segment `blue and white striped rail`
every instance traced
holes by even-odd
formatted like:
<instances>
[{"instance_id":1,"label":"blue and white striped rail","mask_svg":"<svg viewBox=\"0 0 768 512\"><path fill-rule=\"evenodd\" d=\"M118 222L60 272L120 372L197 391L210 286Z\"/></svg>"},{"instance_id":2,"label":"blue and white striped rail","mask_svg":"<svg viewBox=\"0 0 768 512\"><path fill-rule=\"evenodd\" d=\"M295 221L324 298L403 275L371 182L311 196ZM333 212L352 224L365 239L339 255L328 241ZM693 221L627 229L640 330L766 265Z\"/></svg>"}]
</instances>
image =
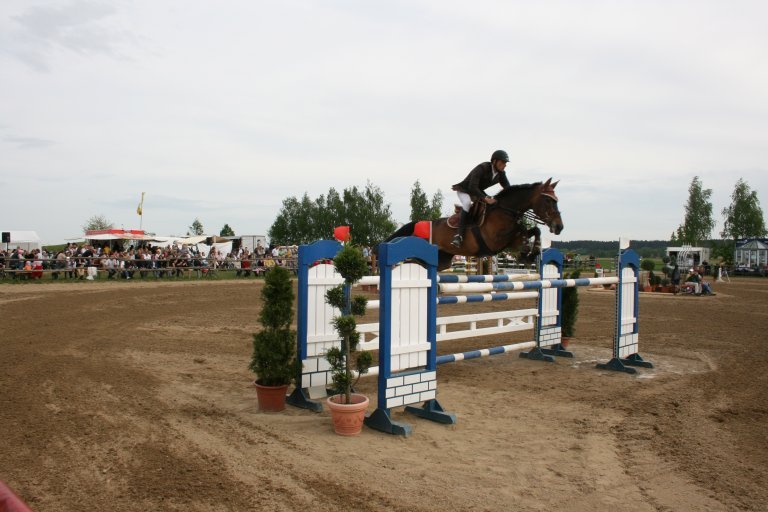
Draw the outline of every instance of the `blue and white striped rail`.
<instances>
[{"instance_id":1,"label":"blue and white striped rail","mask_svg":"<svg viewBox=\"0 0 768 512\"><path fill-rule=\"evenodd\" d=\"M525 274L511 274L489 275L467 275L439 274L436 281L441 284L489 283L523 281L528 281L537 280L540 278L539 274L531 273ZM356 286L361 285L379 285L380 276L371 275L373 276L365 276L355 283Z\"/></svg>"},{"instance_id":2,"label":"blue and white striped rail","mask_svg":"<svg viewBox=\"0 0 768 512\"><path fill-rule=\"evenodd\" d=\"M514 293L494 293L470 295L455 295L439 296L437 299L437 305L454 304L475 303L504 301L528 299L534 299L538 298L538 292L518 292ZM366 305L366 309L371 310L375 310L379 309L379 300L369 300Z\"/></svg>"},{"instance_id":3,"label":"blue and white striped rail","mask_svg":"<svg viewBox=\"0 0 768 512\"><path fill-rule=\"evenodd\" d=\"M537 345L535 341L530 341L483 349L469 351L461 353L437 356L437 360L436 361L438 365L442 364L455 362L494 355L497 355L507 353L514 351L524 350L529 348L533 348Z\"/></svg>"},{"instance_id":4,"label":"blue and white striped rail","mask_svg":"<svg viewBox=\"0 0 768 512\"><path fill-rule=\"evenodd\" d=\"M438 365L456 362L483 357L502 354L534 348L536 345L536 341L527 341L518 343L489 348L483 349L473 350L465 352L437 356L436 363ZM379 366L370 367L367 373L362 376L379 376Z\"/></svg>"},{"instance_id":5,"label":"blue and white striped rail","mask_svg":"<svg viewBox=\"0 0 768 512\"><path fill-rule=\"evenodd\" d=\"M507 282L518 281L535 280L539 278L539 274L511 274L489 275L454 275L442 274L438 276L438 283L486 283Z\"/></svg>"},{"instance_id":6,"label":"blue and white striped rail","mask_svg":"<svg viewBox=\"0 0 768 512\"><path fill-rule=\"evenodd\" d=\"M536 289L545 288L557 288L581 286L598 286L604 284L615 284L619 282L618 277L605 277L601 278L583 278L572 280L561 280L564 282L556 282L559 280L530 280L510 282L501 281L499 282L490 282L450 283L440 284L440 291L444 293L481 292L500 290L510 291ZM483 277L481 276L467 276L470 277Z\"/></svg>"},{"instance_id":7,"label":"blue and white striped rail","mask_svg":"<svg viewBox=\"0 0 768 512\"><path fill-rule=\"evenodd\" d=\"M527 299L534 299L538 298L538 292L519 292L515 293L498 293L488 294L466 295L458 295L442 296L438 297L438 304L458 304L471 303L490 302L516 300Z\"/></svg>"}]
</instances>

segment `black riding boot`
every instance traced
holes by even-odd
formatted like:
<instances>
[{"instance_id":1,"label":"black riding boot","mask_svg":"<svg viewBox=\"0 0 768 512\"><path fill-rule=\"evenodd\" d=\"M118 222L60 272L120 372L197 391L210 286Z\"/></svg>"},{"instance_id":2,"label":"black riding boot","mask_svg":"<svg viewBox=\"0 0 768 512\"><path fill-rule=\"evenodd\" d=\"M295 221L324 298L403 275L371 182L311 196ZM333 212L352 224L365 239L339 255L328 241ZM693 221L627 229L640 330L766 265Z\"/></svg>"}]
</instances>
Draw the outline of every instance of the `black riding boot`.
<instances>
[{"instance_id":1,"label":"black riding boot","mask_svg":"<svg viewBox=\"0 0 768 512\"><path fill-rule=\"evenodd\" d=\"M458 232L454 237L451 244L457 248L461 246L465 234L466 228L466 222L470 214L462 209L460 213L459 220Z\"/></svg>"}]
</instances>

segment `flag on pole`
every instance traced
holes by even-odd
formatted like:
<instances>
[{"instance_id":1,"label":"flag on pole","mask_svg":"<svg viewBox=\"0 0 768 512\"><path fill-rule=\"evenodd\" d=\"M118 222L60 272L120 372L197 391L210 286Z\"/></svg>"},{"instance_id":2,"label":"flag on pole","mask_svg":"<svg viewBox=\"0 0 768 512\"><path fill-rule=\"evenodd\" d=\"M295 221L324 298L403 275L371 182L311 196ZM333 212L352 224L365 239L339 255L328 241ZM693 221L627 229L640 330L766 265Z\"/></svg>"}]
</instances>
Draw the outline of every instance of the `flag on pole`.
<instances>
[{"instance_id":1,"label":"flag on pole","mask_svg":"<svg viewBox=\"0 0 768 512\"><path fill-rule=\"evenodd\" d=\"M144 192L142 192L141 199L136 211L139 216L143 215L143 210Z\"/></svg>"}]
</instances>

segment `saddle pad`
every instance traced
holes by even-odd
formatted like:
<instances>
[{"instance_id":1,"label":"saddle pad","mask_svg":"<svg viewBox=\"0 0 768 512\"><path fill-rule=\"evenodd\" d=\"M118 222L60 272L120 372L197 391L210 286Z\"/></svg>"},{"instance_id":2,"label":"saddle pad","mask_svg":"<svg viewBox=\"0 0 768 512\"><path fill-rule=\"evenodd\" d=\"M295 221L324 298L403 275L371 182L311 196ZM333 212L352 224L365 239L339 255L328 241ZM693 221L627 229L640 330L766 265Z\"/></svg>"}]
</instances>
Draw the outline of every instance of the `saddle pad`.
<instances>
[{"instance_id":1,"label":"saddle pad","mask_svg":"<svg viewBox=\"0 0 768 512\"><path fill-rule=\"evenodd\" d=\"M478 226L482 226L484 221L486 209L483 203L473 203L473 204L470 210L470 214L467 225L474 224ZM460 205L455 205L455 213L446 219L447 226L453 229L458 229L459 220L461 209Z\"/></svg>"}]
</instances>

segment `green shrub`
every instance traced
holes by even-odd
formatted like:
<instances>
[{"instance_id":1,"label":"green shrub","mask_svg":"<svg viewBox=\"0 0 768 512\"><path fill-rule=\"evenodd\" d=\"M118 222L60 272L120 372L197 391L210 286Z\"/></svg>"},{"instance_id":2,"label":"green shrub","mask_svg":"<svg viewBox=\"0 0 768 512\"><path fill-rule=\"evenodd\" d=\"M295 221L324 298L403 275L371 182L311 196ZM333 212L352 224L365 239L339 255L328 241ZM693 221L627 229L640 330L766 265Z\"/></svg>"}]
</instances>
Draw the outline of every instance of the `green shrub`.
<instances>
[{"instance_id":1,"label":"green shrub","mask_svg":"<svg viewBox=\"0 0 768 512\"><path fill-rule=\"evenodd\" d=\"M574 335L576 318L578 313L579 300L577 287L568 287L562 289L561 320L562 337L571 337ZM564 278L576 279L580 276L580 272L577 270L565 275Z\"/></svg>"},{"instance_id":2,"label":"green shrub","mask_svg":"<svg viewBox=\"0 0 768 512\"><path fill-rule=\"evenodd\" d=\"M641 261L640 266L642 270L651 271L655 270L655 263L652 259L648 258L645 258Z\"/></svg>"},{"instance_id":3,"label":"green shrub","mask_svg":"<svg viewBox=\"0 0 768 512\"><path fill-rule=\"evenodd\" d=\"M337 271L345 279L344 283L328 291L325 298L327 303L341 311L341 316L334 318L334 327L342 340L341 347L333 347L326 352L326 358L329 363L335 393L345 395L344 403L351 403L351 391L360 376L368 372L372 362L372 355L368 352L356 353L361 334L356 329L356 316L364 316L366 308L367 298L360 296L352 297L350 293L345 293L345 289L350 291L352 285L366 274L368 270L367 263L360 249L346 244L333 260ZM351 359L355 357L353 366ZM354 371L358 371L355 379Z\"/></svg>"},{"instance_id":4,"label":"green shrub","mask_svg":"<svg viewBox=\"0 0 768 512\"><path fill-rule=\"evenodd\" d=\"M273 267L266 275L261 294L264 303L259 316L262 327L261 331L253 335L253 353L249 367L257 376L257 383L266 386L278 386L290 384L298 373L301 364L296 358L296 332L291 329L293 317L293 302L294 296L289 271L281 267Z\"/></svg>"}]
</instances>

